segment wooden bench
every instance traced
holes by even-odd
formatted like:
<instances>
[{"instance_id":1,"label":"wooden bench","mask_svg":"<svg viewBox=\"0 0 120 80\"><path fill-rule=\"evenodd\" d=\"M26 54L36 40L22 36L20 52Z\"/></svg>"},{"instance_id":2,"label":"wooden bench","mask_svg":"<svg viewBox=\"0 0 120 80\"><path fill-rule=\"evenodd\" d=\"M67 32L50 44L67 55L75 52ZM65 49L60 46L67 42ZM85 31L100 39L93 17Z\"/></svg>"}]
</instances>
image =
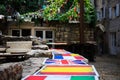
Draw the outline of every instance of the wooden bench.
<instances>
[{"instance_id":1,"label":"wooden bench","mask_svg":"<svg viewBox=\"0 0 120 80\"><path fill-rule=\"evenodd\" d=\"M7 42L7 46L11 47L7 49L6 52L9 53L14 53L27 52L31 51L32 45L32 41L10 41L12 42Z\"/></svg>"}]
</instances>

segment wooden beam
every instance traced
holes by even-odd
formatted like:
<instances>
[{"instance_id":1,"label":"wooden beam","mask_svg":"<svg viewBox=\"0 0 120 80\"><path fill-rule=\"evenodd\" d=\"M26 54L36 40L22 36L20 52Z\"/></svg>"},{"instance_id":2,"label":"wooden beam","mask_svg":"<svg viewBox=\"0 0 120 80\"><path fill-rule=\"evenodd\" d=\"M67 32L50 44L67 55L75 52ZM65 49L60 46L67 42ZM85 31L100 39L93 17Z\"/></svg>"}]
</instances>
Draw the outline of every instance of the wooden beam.
<instances>
[{"instance_id":1,"label":"wooden beam","mask_svg":"<svg viewBox=\"0 0 120 80\"><path fill-rule=\"evenodd\" d=\"M85 41L84 40L84 0L80 0L80 29L79 27L80 39L79 40L82 45Z\"/></svg>"}]
</instances>

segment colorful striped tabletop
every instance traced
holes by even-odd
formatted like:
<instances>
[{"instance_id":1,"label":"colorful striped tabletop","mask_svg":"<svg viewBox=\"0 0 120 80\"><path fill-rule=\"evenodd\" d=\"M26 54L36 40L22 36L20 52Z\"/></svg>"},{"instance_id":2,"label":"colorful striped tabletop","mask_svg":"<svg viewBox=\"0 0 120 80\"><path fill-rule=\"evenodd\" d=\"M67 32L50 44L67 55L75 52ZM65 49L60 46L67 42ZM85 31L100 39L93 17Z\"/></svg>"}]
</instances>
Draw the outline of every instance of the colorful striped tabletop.
<instances>
[{"instance_id":1,"label":"colorful striped tabletop","mask_svg":"<svg viewBox=\"0 0 120 80\"><path fill-rule=\"evenodd\" d=\"M36 72L35 75L88 75L95 76L99 76L93 65L58 65L60 66L56 65L47 65L45 66L41 69Z\"/></svg>"},{"instance_id":2,"label":"colorful striped tabletop","mask_svg":"<svg viewBox=\"0 0 120 80\"><path fill-rule=\"evenodd\" d=\"M41 76L32 75L28 76L25 78L21 80L98 80L98 77L94 76L60 76L62 75L56 76L46 76L48 75Z\"/></svg>"},{"instance_id":3,"label":"colorful striped tabletop","mask_svg":"<svg viewBox=\"0 0 120 80\"><path fill-rule=\"evenodd\" d=\"M67 51L63 49L52 49L51 48L53 57L52 59L48 59L44 60L43 64L45 65L39 70L32 75L30 75L22 79L23 80L100 80L98 79L99 75L94 66L95 65L90 65L86 64L88 63L88 60L84 57L78 54L75 54Z\"/></svg>"},{"instance_id":4,"label":"colorful striped tabletop","mask_svg":"<svg viewBox=\"0 0 120 80\"><path fill-rule=\"evenodd\" d=\"M73 60L85 60L86 58L78 54L53 54L53 59L60 59Z\"/></svg>"},{"instance_id":5,"label":"colorful striped tabletop","mask_svg":"<svg viewBox=\"0 0 120 80\"><path fill-rule=\"evenodd\" d=\"M57 59L46 59L43 63L43 64L48 65L87 65L87 63L83 62L85 61L79 60L67 60L61 59L63 60Z\"/></svg>"}]
</instances>

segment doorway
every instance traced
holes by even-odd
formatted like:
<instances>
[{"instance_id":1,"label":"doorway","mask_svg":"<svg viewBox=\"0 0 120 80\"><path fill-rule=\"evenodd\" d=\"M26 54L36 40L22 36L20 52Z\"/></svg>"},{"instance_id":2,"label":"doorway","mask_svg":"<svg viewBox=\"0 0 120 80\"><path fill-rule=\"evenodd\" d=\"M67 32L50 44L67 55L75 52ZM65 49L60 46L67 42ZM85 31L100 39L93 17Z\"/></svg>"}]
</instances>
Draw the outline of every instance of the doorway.
<instances>
[{"instance_id":1,"label":"doorway","mask_svg":"<svg viewBox=\"0 0 120 80\"><path fill-rule=\"evenodd\" d=\"M110 35L110 54L112 55L116 55L116 32L111 32Z\"/></svg>"}]
</instances>

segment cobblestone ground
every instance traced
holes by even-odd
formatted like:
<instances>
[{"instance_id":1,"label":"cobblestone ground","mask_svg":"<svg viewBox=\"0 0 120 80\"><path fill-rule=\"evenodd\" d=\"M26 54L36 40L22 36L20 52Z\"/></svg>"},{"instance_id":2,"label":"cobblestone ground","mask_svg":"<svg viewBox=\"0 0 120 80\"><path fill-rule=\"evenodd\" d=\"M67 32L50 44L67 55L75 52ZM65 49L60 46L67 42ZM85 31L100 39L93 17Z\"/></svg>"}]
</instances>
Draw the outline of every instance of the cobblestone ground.
<instances>
[{"instance_id":1,"label":"cobblestone ground","mask_svg":"<svg viewBox=\"0 0 120 80\"><path fill-rule=\"evenodd\" d=\"M112 56L108 55L105 55L101 56L96 56L96 57L95 61L97 62L92 62L88 63L94 65L96 69L100 76L100 80L120 80L120 57Z\"/></svg>"}]
</instances>

